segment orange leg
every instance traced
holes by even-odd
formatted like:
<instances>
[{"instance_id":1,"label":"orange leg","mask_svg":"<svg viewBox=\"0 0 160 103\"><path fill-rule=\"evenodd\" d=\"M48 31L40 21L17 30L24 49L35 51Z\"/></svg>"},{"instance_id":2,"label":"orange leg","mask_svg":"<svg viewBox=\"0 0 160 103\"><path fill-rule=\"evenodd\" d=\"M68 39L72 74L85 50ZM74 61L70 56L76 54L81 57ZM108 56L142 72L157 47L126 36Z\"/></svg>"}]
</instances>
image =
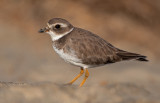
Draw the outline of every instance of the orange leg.
<instances>
[{"instance_id":1,"label":"orange leg","mask_svg":"<svg viewBox=\"0 0 160 103\"><path fill-rule=\"evenodd\" d=\"M84 71L82 67L81 70L79 74L70 82L68 83L70 84L74 83L80 76L83 76L81 75L85 72Z\"/></svg>"},{"instance_id":2,"label":"orange leg","mask_svg":"<svg viewBox=\"0 0 160 103\"><path fill-rule=\"evenodd\" d=\"M80 87L82 87L89 75L89 73L87 69L85 71L85 76L83 80L79 86Z\"/></svg>"}]
</instances>

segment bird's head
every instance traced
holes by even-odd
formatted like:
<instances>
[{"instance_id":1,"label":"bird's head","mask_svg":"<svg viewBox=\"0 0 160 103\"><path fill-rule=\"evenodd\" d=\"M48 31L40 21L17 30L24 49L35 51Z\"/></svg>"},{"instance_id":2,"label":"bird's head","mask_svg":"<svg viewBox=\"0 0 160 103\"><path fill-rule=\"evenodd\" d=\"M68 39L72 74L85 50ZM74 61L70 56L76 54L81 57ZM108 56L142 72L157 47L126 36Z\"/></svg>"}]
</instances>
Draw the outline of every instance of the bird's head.
<instances>
[{"instance_id":1,"label":"bird's head","mask_svg":"<svg viewBox=\"0 0 160 103\"><path fill-rule=\"evenodd\" d=\"M74 28L67 20L59 18L54 18L50 20L49 20L47 24L47 27L43 28L39 30L39 33L48 33L51 37L53 41L56 40L57 40L67 34L70 33L73 29Z\"/></svg>"}]
</instances>

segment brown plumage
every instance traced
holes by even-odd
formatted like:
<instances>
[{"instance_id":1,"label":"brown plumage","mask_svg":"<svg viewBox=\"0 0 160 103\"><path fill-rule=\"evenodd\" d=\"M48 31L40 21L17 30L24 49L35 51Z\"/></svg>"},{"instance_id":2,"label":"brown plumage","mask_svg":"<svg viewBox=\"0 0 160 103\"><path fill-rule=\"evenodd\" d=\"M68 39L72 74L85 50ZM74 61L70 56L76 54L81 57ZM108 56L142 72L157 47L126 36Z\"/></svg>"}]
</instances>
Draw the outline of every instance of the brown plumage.
<instances>
[{"instance_id":1,"label":"brown plumage","mask_svg":"<svg viewBox=\"0 0 160 103\"><path fill-rule=\"evenodd\" d=\"M59 49L63 49L64 51L65 52L70 54L72 50L74 51L78 58L82 60L84 64L91 65L101 65L111 63L113 63L124 60L129 60L133 59L141 61L147 61L149 60L145 59L147 57L139 54L133 53L132 53L125 51L119 49L115 47L103 39L96 35L88 31L78 28L74 28L74 30L68 34L58 40L57 40L53 42L55 46Z\"/></svg>"}]
</instances>

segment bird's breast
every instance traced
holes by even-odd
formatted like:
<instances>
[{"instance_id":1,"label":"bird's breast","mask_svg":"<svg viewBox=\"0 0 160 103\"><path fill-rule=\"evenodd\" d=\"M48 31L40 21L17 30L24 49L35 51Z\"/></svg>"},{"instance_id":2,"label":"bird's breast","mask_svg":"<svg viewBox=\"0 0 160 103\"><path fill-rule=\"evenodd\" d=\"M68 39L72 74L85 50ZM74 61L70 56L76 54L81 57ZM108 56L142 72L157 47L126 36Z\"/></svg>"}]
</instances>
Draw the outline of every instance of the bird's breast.
<instances>
[{"instance_id":1,"label":"bird's breast","mask_svg":"<svg viewBox=\"0 0 160 103\"><path fill-rule=\"evenodd\" d=\"M53 47L53 48L58 55L67 62L69 63L78 62L83 62L75 55L74 51L69 52L65 52L63 48L61 49L59 49L54 46Z\"/></svg>"}]
</instances>

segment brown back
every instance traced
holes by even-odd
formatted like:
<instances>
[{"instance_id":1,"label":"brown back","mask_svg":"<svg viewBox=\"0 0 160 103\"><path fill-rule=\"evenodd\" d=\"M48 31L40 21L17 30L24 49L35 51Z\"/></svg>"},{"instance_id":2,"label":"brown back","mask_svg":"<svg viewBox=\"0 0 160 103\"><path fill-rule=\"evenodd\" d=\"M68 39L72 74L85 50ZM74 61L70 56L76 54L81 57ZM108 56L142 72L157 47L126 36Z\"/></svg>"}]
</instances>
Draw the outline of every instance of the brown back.
<instances>
[{"instance_id":1,"label":"brown back","mask_svg":"<svg viewBox=\"0 0 160 103\"><path fill-rule=\"evenodd\" d=\"M63 49L65 53L73 53L73 50L77 57L82 60L84 64L93 65L100 65L109 63L113 63L121 60L122 59L118 56L116 54L118 50L118 49L113 46L109 43L105 41L105 40L94 34L88 31L78 28L74 28L74 30L70 33L66 35L60 39L54 42L53 42L55 46L59 49Z\"/></svg>"}]
</instances>

